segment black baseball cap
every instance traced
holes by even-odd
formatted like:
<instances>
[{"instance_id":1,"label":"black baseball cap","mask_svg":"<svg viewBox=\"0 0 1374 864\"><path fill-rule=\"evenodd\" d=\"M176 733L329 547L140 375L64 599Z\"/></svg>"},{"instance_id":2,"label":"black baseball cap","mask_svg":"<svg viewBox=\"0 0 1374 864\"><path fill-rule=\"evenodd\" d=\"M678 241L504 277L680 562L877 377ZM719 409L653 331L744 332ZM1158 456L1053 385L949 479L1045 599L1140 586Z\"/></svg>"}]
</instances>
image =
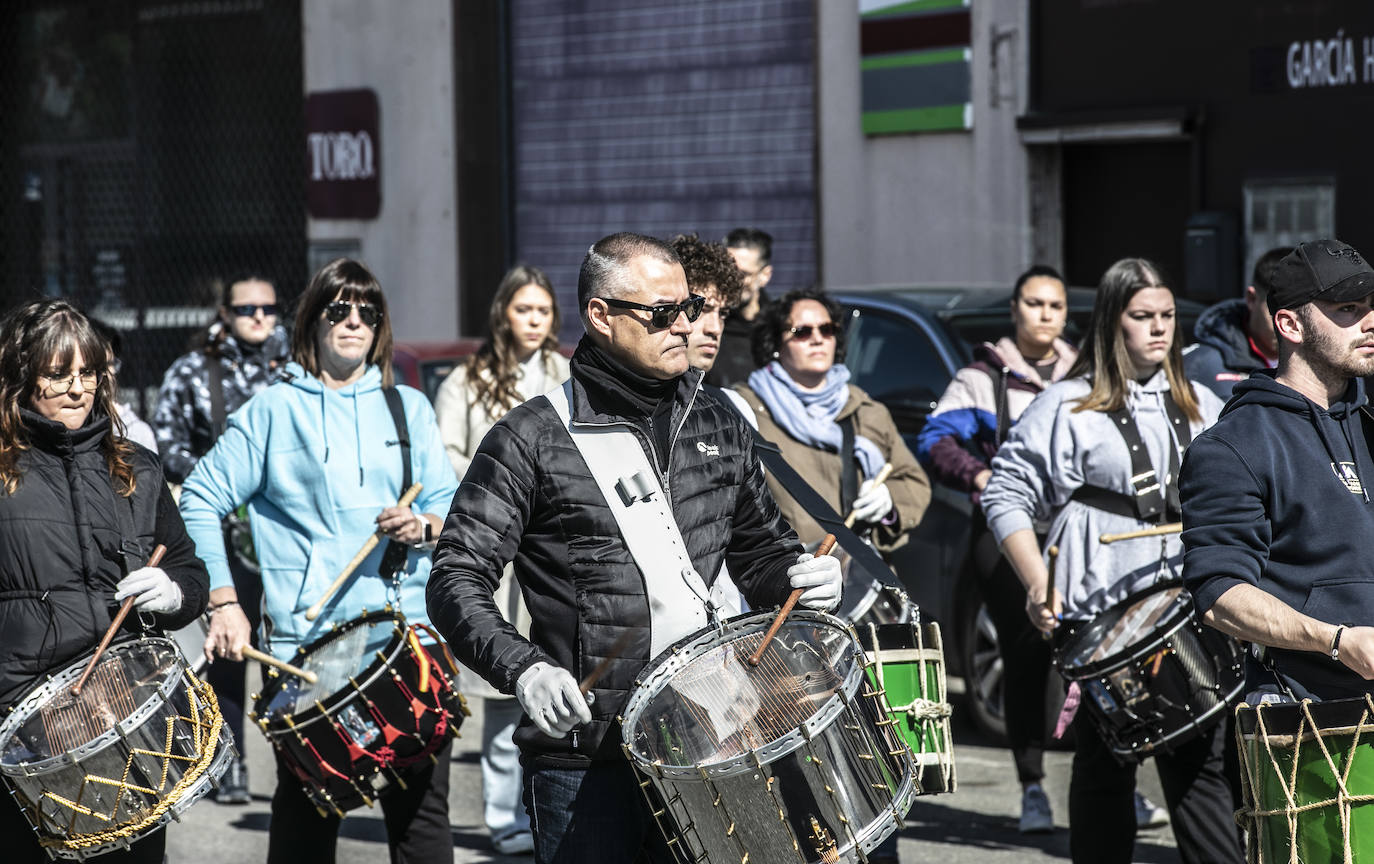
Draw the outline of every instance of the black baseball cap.
<instances>
[{"instance_id":1,"label":"black baseball cap","mask_svg":"<svg viewBox=\"0 0 1374 864\"><path fill-rule=\"evenodd\" d=\"M1272 286L1267 302L1271 314L1281 309L1293 309L1315 300L1338 302L1360 299L1374 293L1374 271L1359 252L1349 245L1335 239L1322 239L1298 244L1292 252L1279 261L1272 279Z\"/></svg>"}]
</instances>

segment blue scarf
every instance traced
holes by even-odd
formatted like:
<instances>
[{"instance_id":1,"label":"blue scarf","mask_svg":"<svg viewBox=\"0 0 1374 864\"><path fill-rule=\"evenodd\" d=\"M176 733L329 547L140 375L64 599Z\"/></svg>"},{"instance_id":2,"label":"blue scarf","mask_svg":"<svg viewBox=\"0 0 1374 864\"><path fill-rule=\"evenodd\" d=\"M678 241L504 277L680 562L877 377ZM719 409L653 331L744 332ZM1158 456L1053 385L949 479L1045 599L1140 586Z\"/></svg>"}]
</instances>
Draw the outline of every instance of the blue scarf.
<instances>
[{"instance_id":1,"label":"blue scarf","mask_svg":"<svg viewBox=\"0 0 1374 864\"><path fill-rule=\"evenodd\" d=\"M807 391L796 384L779 362L774 361L750 374L748 384L766 406L775 422L791 437L815 449L838 452L842 442L842 433L836 418L848 401L850 372L843 364L835 364L827 371L824 385L819 391ZM854 455L865 479L876 475L886 460L875 443L863 436L855 434Z\"/></svg>"}]
</instances>

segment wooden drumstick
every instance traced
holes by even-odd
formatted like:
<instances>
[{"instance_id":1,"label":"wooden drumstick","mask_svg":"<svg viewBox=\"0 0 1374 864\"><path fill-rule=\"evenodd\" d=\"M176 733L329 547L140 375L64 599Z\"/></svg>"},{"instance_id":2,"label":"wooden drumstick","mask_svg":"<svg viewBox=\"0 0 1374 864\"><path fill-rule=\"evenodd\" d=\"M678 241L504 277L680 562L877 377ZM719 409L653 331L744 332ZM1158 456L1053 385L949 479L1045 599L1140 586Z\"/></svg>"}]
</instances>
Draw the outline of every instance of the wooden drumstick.
<instances>
[{"instance_id":1,"label":"wooden drumstick","mask_svg":"<svg viewBox=\"0 0 1374 864\"><path fill-rule=\"evenodd\" d=\"M117 631L133 607L137 597L132 595L125 598L98 645L94 654L88 663L77 683L73 688L72 695L78 696L92 673L100 658L108 647ZM156 544L145 566L150 567L157 567L167 550L165 544Z\"/></svg>"},{"instance_id":2,"label":"wooden drumstick","mask_svg":"<svg viewBox=\"0 0 1374 864\"><path fill-rule=\"evenodd\" d=\"M1126 540L1177 533L1181 531L1181 523L1165 523L1146 529L1121 533L1105 533L1100 535L1099 542L1103 544L1108 544Z\"/></svg>"},{"instance_id":3,"label":"wooden drumstick","mask_svg":"<svg viewBox=\"0 0 1374 864\"><path fill-rule=\"evenodd\" d=\"M367 539L359 550L314 605L308 608L305 614L307 620L312 621L318 618L327 602L343 585L356 569L367 557L385 536L385 532L379 529ZM423 488L422 483L414 483L400 498L396 506L401 507L409 507Z\"/></svg>"},{"instance_id":4,"label":"wooden drumstick","mask_svg":"<svg viewBox=\"0 0 1374 864\"><path fill-rule=\"evenodd\" d=\"M239 650L244 657L257 661L301 678L311 684L317 683L318 678L315 673L278 659L267 653L254 648L249 645L242 645Z\"/></svg>"},{"instance_id":5,"label":"wooden drumstick","mask_svg":"<svg viewBox=\"0 0 1374 864\"><path fill-rule=\"evenodd\" d=\"M875 487L884 482L894 470L892 463L884 463L874 478L870 488ZM845 528L852 528L858 512L852 509L844 521Z\"/></svg>"},{"instance_id":6,"label":"wooden drumstick","mask_svg":"<svg viewBox=\"0 0 1374 864\"><path fill-rule=\"evenodd\" d=\"M1048 561L1048 576L1044 604L1053 614L1053 596L1055 592L1055 580L1054 573L1056 560L1059 554L1059 549L1057 545L1052 545L1047 549ZM1053 637L1051 633L1041 630L1041 634L1043 641L1050 641Z\"/></svg>"},{"instance_id":7,"label":"wooden drumstick","mask_svg":"<svg viewBox=\"0 0 1374 864\"><path fill-rule=\"evenodd\" d=\"M583 695L588 705L594 704L595 699L591 690L608 669L610 664L619 657L627 645L632 634L632 630L626 629L612 646L609 652L594 669L591 673L582 680L579 685L579 690Z\"/></svg>"},{"instance_id":8,"label":"wooden drumstick","mask_svg":"<svg viewBox=\"0 0 1374 864\"><path fill-rule=\"evenodd\" d=\"M756 667L760 664L762 656L780 628L788 614L792 611L805 589L801 588L795 588L788 597L754 653L748 659L749 664ZM818 547L814 557L821 557L830 553L836 542L835 535L827 533Z\"/></svg>"}]
</instances>

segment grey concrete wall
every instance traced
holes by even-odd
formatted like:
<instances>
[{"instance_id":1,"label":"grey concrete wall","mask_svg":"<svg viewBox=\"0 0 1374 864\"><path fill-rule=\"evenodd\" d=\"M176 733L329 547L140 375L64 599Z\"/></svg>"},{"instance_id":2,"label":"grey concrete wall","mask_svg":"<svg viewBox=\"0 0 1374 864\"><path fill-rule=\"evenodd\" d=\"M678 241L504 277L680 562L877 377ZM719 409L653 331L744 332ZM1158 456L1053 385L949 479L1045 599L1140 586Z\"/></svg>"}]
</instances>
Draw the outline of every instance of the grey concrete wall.
<instances>
[{"instance_id":1,"label":"grey concrete wall","mask_svg":"<svg viewBox=\"0 0 1374 864\"><path fill-rule=\"evenodd\" d=\"M861 128L859 20L855 3L818 2L819 161L821 265L823 283L832 288L879 284L1009 284L1030 261L1030 242L1026 152L1016 136L1015 118L1024 111L1026 92L1026 5L1024 0L978 0L972 4L972 131L865 136Z\"/></svg>"},{"instance_id":2,"label":"grey concrete wall","mask_svg":"<svg viewBox=\"0 0 1374 864\"><path fill-rule=\"evenodd\" d=\"M305 92L367 87L376 91L380 105L381 209L376 220L309 220L309 240L358 240L362 258L379 278L392 308L397 341L445 340L457 337L460 322L457 298L457 196L454 153L453 28L451 0L407 0L399 5L373 0L302 0Z\"/></svg>"}]
</instances>

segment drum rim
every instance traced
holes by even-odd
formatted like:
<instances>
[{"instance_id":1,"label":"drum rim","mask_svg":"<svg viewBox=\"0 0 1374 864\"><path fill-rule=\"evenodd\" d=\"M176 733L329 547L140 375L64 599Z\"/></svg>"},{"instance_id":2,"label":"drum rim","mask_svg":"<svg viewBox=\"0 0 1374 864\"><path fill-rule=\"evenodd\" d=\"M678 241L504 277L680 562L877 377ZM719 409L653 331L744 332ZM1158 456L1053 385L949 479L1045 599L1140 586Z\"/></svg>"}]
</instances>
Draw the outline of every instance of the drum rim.
<instances>
[{"instance_id":1,"label":"drum rim","mask_svg":"<svg viewBox=\"0 0 1374 864\"><path fill-rule=\"evenodd\" d=\"M113 740L124 737L131 731L141 726L160 707L168 702L176 682L191 671L181 651L173 640L159 636L146 636L112 643L106 651L106 657L153 643L160 643L169 650L177 668L170 670L154 692L112 728L72 750L34 762L8 763L0 755L0 774L30 776L52 772L66 766L72 761L79 761L105 749ZM17 733L17 729L48 701L34 702L60 686L76 683L94 651L85 654L46 680L15 705L0 727L0 747Z\"/></svg>"},{"instance_id":2,"label":"drum rim","mask_svg":"<svg viewBox=\"0 0 1374 864\"><path fill-rule=\"evenodd\" d=\"M1150 741L1141 750L1121 749L1108 741L1108 747L1115 755L1132 758L1138 762L1155 755L1162 749L1170 749L1191 739L1191 737L1205 732L1222 719L1218 716L1228 709L1244 688L1243 677L1218 703L1186 725L1182 725L1170 733ZM1186 733L1190 736L1182 741L1176 740Z\"/></svg>"},{"instance_id":3,"label":"drum rim","mask_svg":"<svg viewBox=\"0 0 1374 864\"><path fill-rule=\"evenodd\" d=\"M1322 724L1317 730L1324 736L1328 734L1342 734L1340 730L1348 729L1353 733L1369 704L1364 696L1335 700L1268 703L1257 706L1242 704L1237 706L1236 713L1237 730L1240 735L1258 740L1259 734L1258 724L1260 713L1264 714L1269 741L1273 742L1281 738L1295 739L1305 718L1301 707L1306 704L1315 722ZM1309 725L1303 732L1303 740L1311 740L1313 730ZM1374 726L1374 711L1369 711L1369 725Z\"/></svg>"},{"instance_id":4,"label":"drum rim","mask_svg":"<svg viewBox=\"0 0 1374 864\"><path fill-rule=\"evenodd\" d=\"M635 688L617 720L621 727L622 748L633 763L643 772L670 779L707 777L713 780L756 770L754 756L759 756L763 764L768 764L797 750L814 734L824 731L847 708L863 679L866 659L851 625L832 615L812 610L797 610L790 614L783 626L805 623L822 624L848 634L853 644L856 655L849 673L828 699L799 726L790 732L759 747L725 760L688 766L669 766L649 760L639 754L628 739L637 717L645 708L649 698L661 692L661 688L650 688L650 684L661 678L669 678L706 650L717 646L724 635L740 636L765 629L776 616L776 610L762 610L733 617L722 622L720 627L708 627L676 643L648 664L636 679Z\"/></svg>"},{"instance_id":5,"label":"drum rim","mask_svg":"<svg viewBox=\"0 0 1374 864\"><path fill-rule=\"evenodd\" d=\"M1136 641L1106 657L1086 664L1070 665L1063 659L1083 637L1086 627L1080 629L1055 652L1055 663L1064 677L1072 681L1078 681L1098 676L1106 671L1120 666L1122 662L1146 653L1159 642L1170 637L1191 620L1196 620L1195 607L1190 594L1180 580L1169 580L1155 583L1148 588L1134 592L1087 621L1089 626L1100 617L1122 607L1127 607L1150 595L1175 588L1180 588L1180 596L1186 598L1185 608L1163 620L1164 625L1153 631L1150 636Z\"/></svg>"},{"instance_id":6,"label":"drum rim","mask_svg":"<svg viewBox=\"0 0 1374 864\"><path fill-rule=\"evenodd\" d=\"M330 717L358 697L375 682L380 674L391 668L393 662L405 646L406 619L396 611L388 609L374 612L367 612L334 628L306 645L298 648L291 661L295 665L321 646L340 638L357 627L387 619L393 621L393 631L387 643L377 651L385 656L373 658L357 678L357 687L347 687L333 693L302 711L285 715L278 719L267 717L259 707L270 701L270 696L282 688L291 676L287 673L280 673L265 683L254 702L250 718L261 725L268 738L292 734L296 730Z\"/></svg>"}]
</instances>

